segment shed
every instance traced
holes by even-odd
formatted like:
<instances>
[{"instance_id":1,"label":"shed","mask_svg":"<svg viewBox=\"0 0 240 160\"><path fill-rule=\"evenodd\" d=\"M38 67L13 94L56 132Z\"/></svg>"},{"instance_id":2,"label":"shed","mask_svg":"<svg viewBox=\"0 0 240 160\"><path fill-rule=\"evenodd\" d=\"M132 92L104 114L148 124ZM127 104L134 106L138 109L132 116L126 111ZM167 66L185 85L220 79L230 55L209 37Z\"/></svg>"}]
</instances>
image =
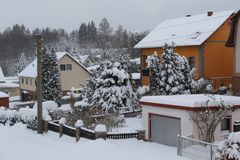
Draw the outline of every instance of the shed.
<instances>
[{"instance_id":1,"label":"shed","mask_svg":"<svg viewBox=\"0 0 240 160\"><path fill-rule=\"evenodd\" d=\"M190 120L189 112L194 111L198 107L203 107L203 104L209 101L209 106L214 108L218 102L223 101L224 103L233 105L236 108L228 120L221 123L227 123L224 129L222 124L218 125L214 134L215 136L215 140L223 140L229 133L233 131L233 123L239 121L240 117L240 97L219 95L214 95L215 99L210 98L210 95L198 94L195 95L180 95L158 96L146 96L141 98L140 103L142 107L143 120L143 124L146 130L146 134L145 137L150 141L156 142L162 144L172 146L177 146L177 135L190 136L198 139L198 135L197 128L194 123Z\"/></svg>"},{"instance_id":2,"label":"shed","mask_svg":"<svg viewBox=\"0 0 240 160\"><path fill-rule=\"evenodd\" d=\"M5 93L0 91L0 107L9 107L9 95Z\"/></svg>"}]
</instances>

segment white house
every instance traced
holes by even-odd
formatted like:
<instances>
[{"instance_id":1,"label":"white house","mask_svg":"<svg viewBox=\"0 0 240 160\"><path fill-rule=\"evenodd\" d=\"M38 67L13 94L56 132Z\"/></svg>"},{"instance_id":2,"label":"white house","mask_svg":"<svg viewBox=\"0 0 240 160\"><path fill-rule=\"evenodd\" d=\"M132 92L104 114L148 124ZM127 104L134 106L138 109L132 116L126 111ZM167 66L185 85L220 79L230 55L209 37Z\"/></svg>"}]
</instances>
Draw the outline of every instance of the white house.
<instances>
[{"instance_id":1,"label":"white house","mask_svg":"<svg viewBox=\"0 0 240 160\"><path fill-rule=\"evenodd\" d=\"M86 82L86 80L91 76L91 72L77 60L69 54L66 52L56 52L60 71L60 75L63 93L69 92L72 87L78 88L81 84L87 83ZM26 67L23 71L18 74L19 78L20 90L22 101L36 99L36 89L35 80L37 76L37 59L36 59Z\"/></svg>"},{"instance_id":2,"label":"white house","mask_svg":"<svg viewBox=\"0 0 240 160\"><path fill-rule=\"evenodd\" d=\"M195 111L196 107L202 107L205 102L209 99L209 106L214 108L214 105L216 108L216 102L224 101L224 103L234 105L235 109L234 112L221 122L217 127L214 135L216 141L224 139L229 133L233 131L233 123L240 120L240 97L233 96L229 96L215 95L215 100L206 95L200 94L194 95L181 95L159 96L146 96L140 99L140 103L142 107L143 120L143 124L146 130L146 134L145 137L150 141L157 142L166 145L173 146L177 146L177 135L190 136L198 139L198 130L196 126L190 118L189 114L191 111Z\"/></svg>"}]
</instances>

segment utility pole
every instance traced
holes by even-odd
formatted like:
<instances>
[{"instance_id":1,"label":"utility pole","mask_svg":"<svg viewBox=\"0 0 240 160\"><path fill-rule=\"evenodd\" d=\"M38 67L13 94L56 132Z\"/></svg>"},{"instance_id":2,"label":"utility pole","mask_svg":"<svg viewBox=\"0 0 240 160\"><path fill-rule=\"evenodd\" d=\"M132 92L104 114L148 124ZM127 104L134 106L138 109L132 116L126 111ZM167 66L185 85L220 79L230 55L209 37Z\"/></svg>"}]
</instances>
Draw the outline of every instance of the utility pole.
<instances>
[{"instance_id":1,"label":"utility pole","mask_svg":"<svg viewBox=\"0 0 240 160\"><path fill-rule=\"evenodd\" d=\"M37 57L37 107L37 130L38 134L43 134L42 115L42 64L41 59L42 61L43 43L42 35L38 34L36 36L36 41Z\"/></svg>"}]
</instances>

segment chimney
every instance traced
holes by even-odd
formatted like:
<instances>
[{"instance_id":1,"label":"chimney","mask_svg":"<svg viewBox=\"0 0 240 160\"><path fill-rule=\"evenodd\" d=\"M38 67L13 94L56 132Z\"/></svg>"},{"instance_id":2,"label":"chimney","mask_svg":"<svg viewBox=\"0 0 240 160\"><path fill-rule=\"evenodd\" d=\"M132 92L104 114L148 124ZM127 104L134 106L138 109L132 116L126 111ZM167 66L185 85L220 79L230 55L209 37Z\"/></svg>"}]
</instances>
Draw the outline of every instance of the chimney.
<instances>
[{"instance_id":1,"label":"chimney","mask_svg":"<svg viewBox=\"0 0 240 160\"><path fill-rule=\"evenodd\" d=\"M187 15L185 16L187 17L191 17L191 15L189 14Z\"/></svg>"},{"instance_id":2,"label":"chimney","mask_svg":"<svg viewBox=\"0 0 240 160\"><path fill-rule=\"evenodd\" d=\"M208 15L209 17L213 15L213 11L208 11L207 13L207 17Z\"/></svg>"}]
</instances>

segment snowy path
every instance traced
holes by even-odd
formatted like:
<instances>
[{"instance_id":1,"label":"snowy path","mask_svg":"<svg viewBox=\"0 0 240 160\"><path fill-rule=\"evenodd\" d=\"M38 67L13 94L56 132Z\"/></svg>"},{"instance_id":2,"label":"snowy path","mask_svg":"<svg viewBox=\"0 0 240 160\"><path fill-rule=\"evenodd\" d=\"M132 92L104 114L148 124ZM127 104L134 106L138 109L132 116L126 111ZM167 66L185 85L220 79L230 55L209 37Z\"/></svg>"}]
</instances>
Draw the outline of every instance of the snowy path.
<instances>
[{"instance_id":1,"label":"snowy path","mask_svg":"<svg viewBox=\"0 0 240 160\"><path fill-rule=\"evenodd\" d=\"M47 134L42 135L38 135L37 133L27 129L21 124L17 124L12 127L0 125L0 142L1 146L0 151L0 160L57 160L74 160L78 159L99 160L166 160L184 160L185 158L176 156L176 149L154 143L150 143L136 140L137 139L121 140L104 140L100 139L92 141L82 138L77 144L74 138L66 136L64 136L60 139L56 133L50 132Z\"/></svg>"}]
</instances>

